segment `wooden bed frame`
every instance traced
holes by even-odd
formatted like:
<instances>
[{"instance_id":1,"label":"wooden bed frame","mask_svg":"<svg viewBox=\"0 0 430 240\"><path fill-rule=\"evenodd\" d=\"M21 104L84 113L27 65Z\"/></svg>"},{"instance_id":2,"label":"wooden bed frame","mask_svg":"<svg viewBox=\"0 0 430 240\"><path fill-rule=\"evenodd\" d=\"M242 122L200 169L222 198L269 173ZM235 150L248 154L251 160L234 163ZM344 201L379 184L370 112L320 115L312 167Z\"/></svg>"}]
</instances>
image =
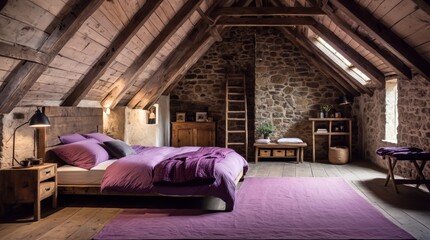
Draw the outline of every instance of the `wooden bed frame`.
<instances>
[{"instance_id":1,"label":"wooden bed frame","mask_svg":"<svg viewBox=\"0 0 430 240\"><path fill-rule=\"evenodd\" d=\"M50 162L55 163L59 166L66 165L63 161L48 152L51 148L61 143L60 142L57 136L75 133L103 132L103 112L101 108L71 107L43 107L43 111L48 118L52 126L48 128L37 128L38 147L37 145L38 158L43 158L45 162ZM140 196L159 196L162 194L147 194L125 193L101 193L99 184L91 185L64 185L58 184L58 193L61 194L95 195L117 195ZM235 180L236 186L243 176L243 171L236 178ZM204 197L199 195L195 197Z\"/></svg>"}]
</instances>

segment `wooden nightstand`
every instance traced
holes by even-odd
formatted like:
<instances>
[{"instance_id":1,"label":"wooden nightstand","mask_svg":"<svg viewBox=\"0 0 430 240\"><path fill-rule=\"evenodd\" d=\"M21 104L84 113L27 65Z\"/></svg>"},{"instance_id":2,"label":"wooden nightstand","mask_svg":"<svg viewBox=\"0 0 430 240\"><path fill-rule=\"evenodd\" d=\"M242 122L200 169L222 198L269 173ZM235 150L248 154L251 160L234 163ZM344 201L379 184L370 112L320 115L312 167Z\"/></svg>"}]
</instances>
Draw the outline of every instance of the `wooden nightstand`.
<instances>
[{"instance_id":1,"label":"wooden nightstand","mask_svg":"<svg viewBox=\"0 0 430 240\"><path fill-rule=\"evenodd\" d=\"M29 203L34 203L34 220L39 220L41 215L40 212L42 200L52 196L52 204L55 209L57 205L57 164L45 163L46 164L25 168L16 168L0 169L1 199L2 204Z\"/></svg>"}]
</instances>

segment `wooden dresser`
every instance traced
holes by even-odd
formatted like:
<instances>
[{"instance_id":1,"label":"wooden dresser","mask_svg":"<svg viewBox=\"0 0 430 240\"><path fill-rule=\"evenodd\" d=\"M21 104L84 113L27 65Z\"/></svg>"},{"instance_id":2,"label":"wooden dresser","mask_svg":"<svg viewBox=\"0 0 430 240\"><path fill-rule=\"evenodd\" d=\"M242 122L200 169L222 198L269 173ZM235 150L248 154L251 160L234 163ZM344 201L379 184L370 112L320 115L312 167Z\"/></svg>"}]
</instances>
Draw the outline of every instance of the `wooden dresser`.
<instances>
[{"instance_id":1,"label":"wooden dresser","mask_svg":"<svg viewBox=\"0 0 430 240\"><path fill-rule=\"evenodd\" d=\"M216 140L215 136L216 136L216 122L172 122L172 135L171 142L172 146L176 147L189 146L215 146Z\"/></svg>"},{"instance_id":2,"label":"wooden dresser","mask_svg":"<svg viewBox=\"0 0 430 240\"><path fill-rule=\"evenodd\" d=\"M57 173L56 175L57 164L46 163L44 164L26 168L15 168L1 169L0 172L1 194L1 204L32 203L34 204L34 220L39 220L40 218L41 201L46 198L52 196L52 204L54 208L57 206Z\"/></svg>"}]
</instances>

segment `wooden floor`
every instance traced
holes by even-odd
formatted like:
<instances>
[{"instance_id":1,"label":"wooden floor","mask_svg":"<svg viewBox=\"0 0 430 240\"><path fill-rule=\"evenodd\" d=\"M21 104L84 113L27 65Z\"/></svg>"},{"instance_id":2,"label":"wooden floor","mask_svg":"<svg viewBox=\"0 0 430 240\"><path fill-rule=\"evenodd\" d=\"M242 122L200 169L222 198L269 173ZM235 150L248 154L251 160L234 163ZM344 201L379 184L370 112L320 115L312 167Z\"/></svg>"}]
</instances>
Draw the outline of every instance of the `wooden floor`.
<instances>
[{"instance_id":1,"label":"wooden floor","mask_svg":"<svg viewBox=\"0 0 430 240\"><path fill-rule=\"evenodd\" d=\"M124 208L199 208L218 209L223 207L222 201L214 198L182 198L148 197L66 196L59 196L59 208L53 210L49 205L49 201L44 200L42 211L42 219L37 222L31 221L32 207L26 205L11 209L3 219L0 225L0 239L90 239L112 218ZM326 163L311 163L307 162L300 164L292 162L268 162L262 161L256 165L251 162L248 177L273 177L277 176L310 177L342 177L348 180L354 189L393 222L410 233L418 239L430 239L430 194L423 188L417 189L412 186L399 185L400 194L395 194L394 190L390 184L387 188L383 186L386 174L384 170L378 169L369 163L355 162L344 165L333 165Z\"/></svg>"}]
</instances>

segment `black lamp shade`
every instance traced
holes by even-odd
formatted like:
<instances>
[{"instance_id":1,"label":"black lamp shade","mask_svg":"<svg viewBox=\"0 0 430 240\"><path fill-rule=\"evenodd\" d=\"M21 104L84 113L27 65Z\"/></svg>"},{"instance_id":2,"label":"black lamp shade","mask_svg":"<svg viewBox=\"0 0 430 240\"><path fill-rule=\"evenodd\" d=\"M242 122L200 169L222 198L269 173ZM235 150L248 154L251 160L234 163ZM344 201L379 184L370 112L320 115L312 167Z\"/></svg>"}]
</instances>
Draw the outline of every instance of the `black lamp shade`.
<instances>
[{"instance_id":1,"label":"black lamp shade","mask_svg":"<svg viewBox=\"0 0 430 240\"><path fill-rule=\"evenodd\" d=\"M31 118L29 122L29 126L32 127L49 127L50 125L49 119L48 118L45 114L40 111L40 109L37 109L35 113Z\"/></svg>"}]
</instances>

